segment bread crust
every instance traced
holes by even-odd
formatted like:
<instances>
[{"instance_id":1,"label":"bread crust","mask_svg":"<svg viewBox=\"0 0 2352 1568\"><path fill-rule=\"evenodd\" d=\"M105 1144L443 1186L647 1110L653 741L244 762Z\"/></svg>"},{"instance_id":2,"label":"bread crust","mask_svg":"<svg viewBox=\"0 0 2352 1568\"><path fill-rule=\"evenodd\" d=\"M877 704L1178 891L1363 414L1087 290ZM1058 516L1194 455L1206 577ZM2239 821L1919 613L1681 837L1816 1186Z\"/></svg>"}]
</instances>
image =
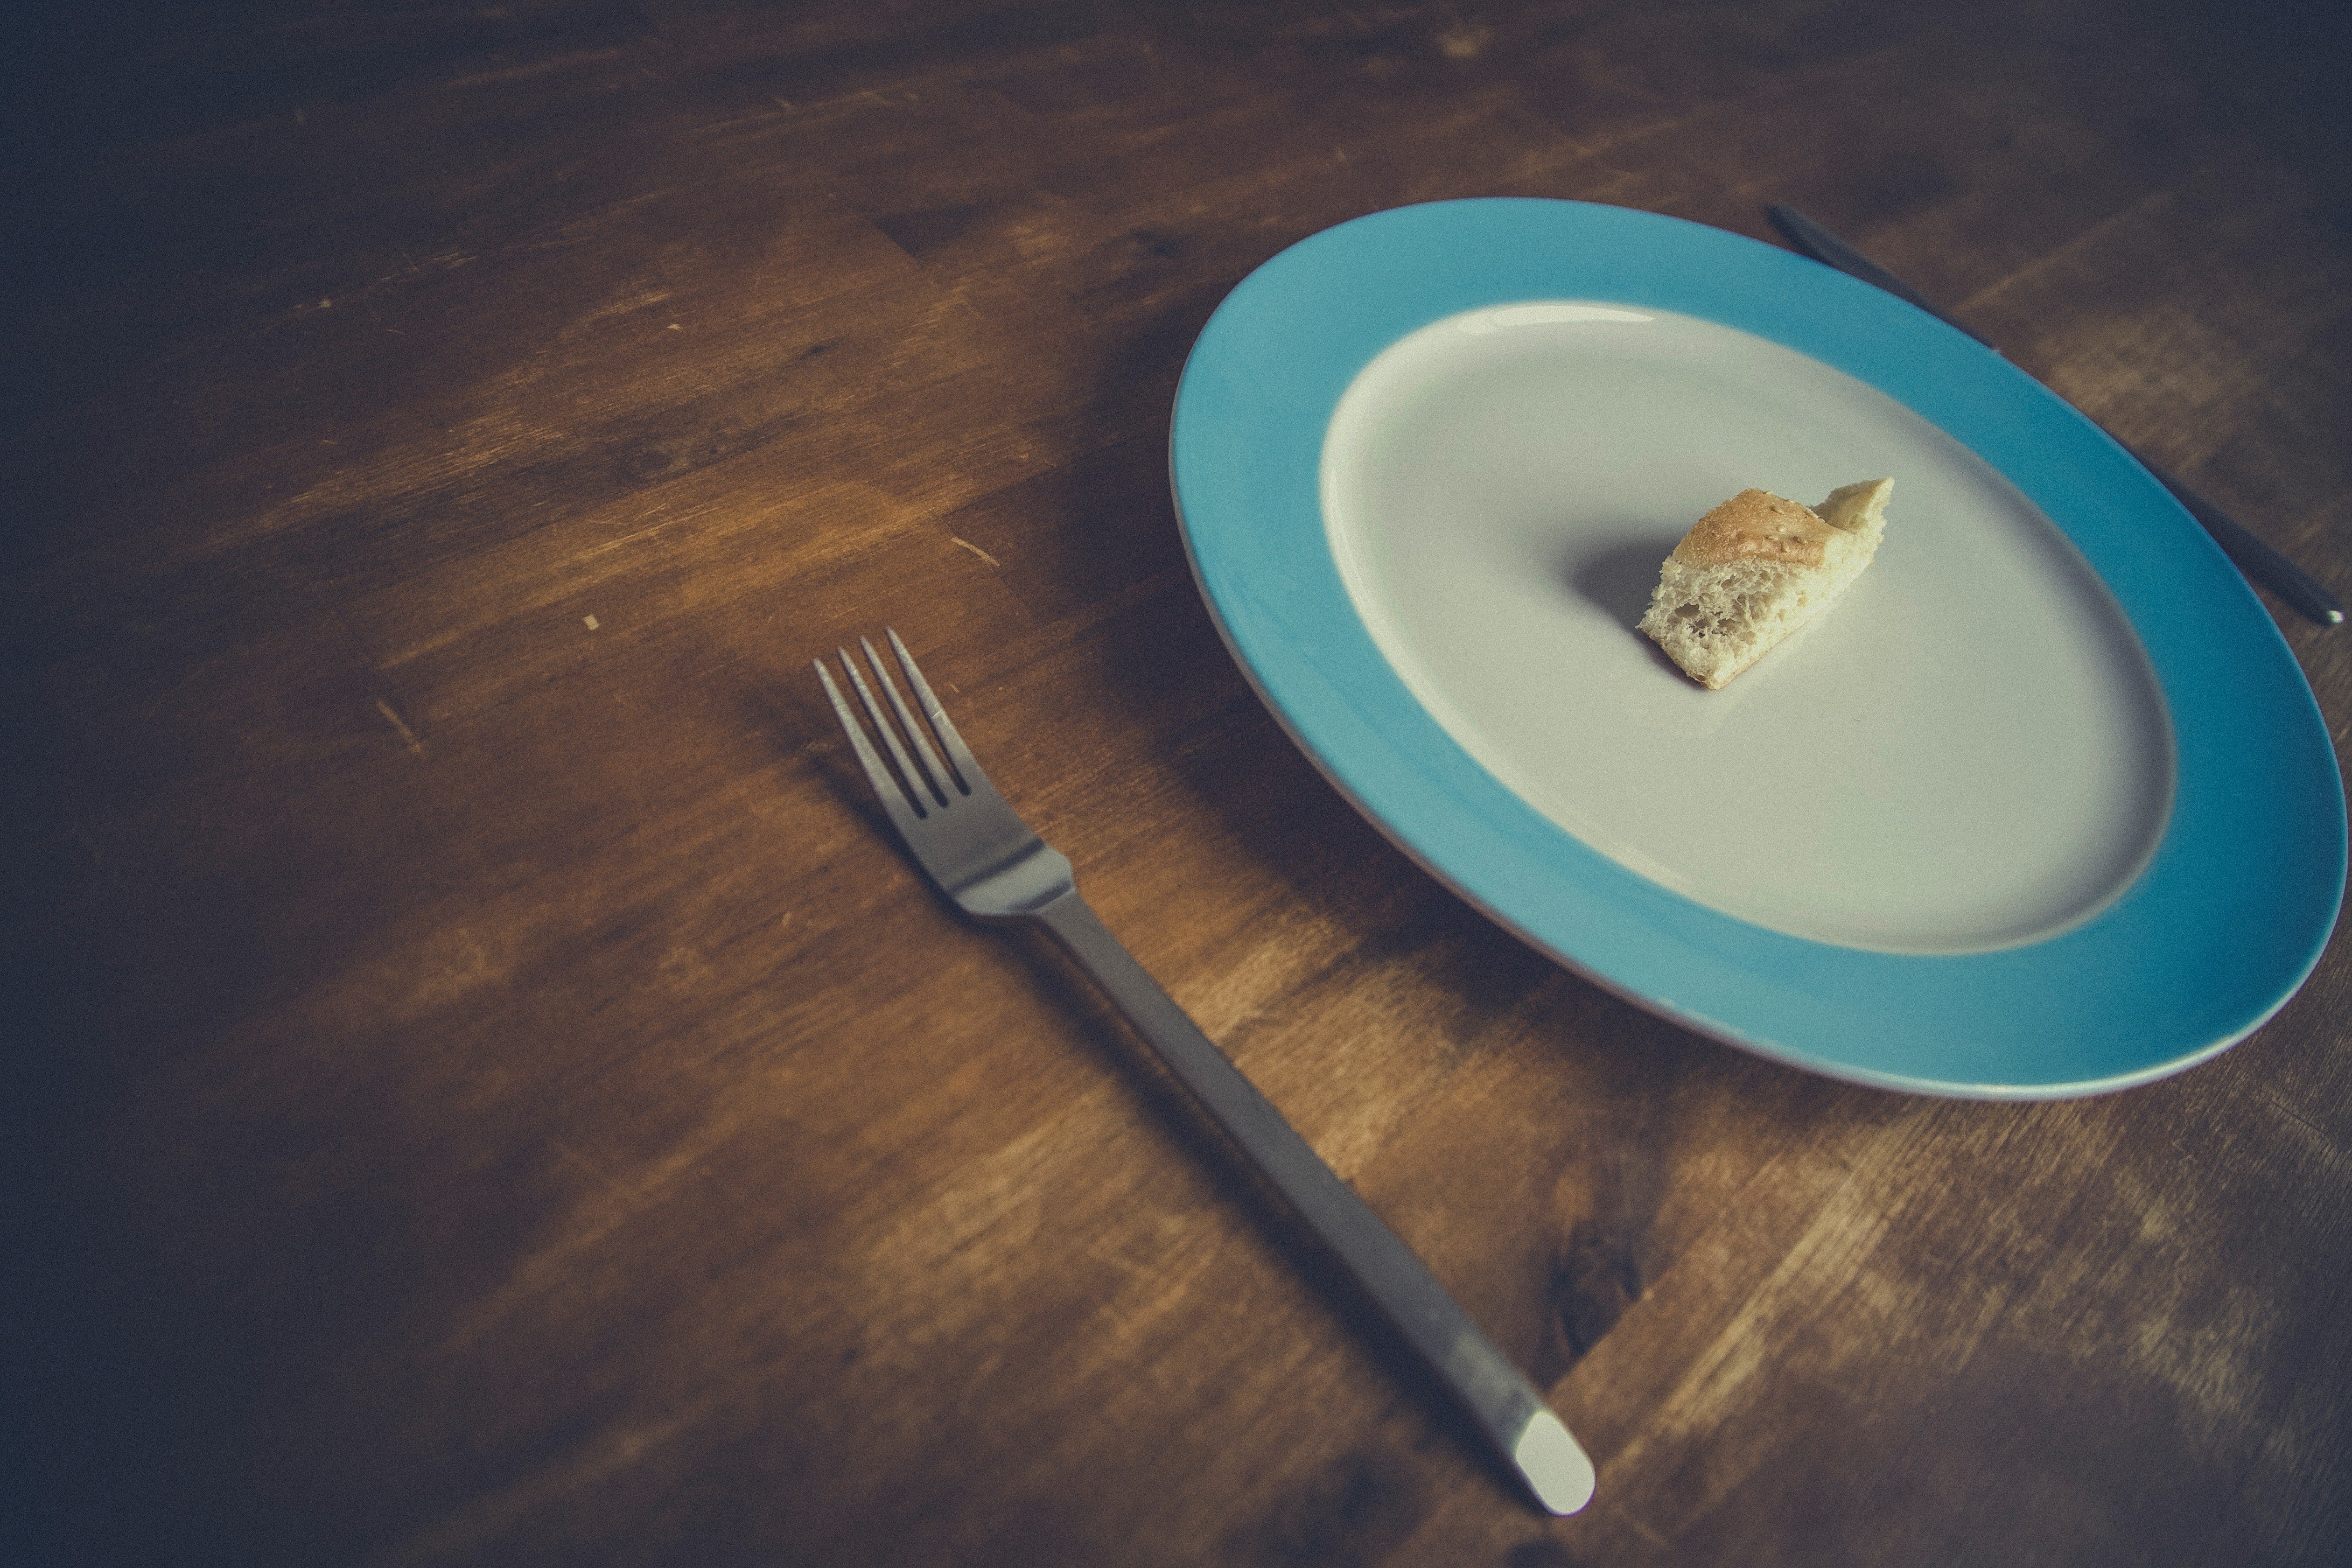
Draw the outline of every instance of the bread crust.
<instances>
[{"instance_id":1,"label":"bread crust","mask_svg":"<svg viewBox=\"0 0 2352 1568\"><path fill-rule=\"evenodd\" d=\"M1688 567L1724 566L1738 561L1769 561L1816 568L1823 563L1829 543L1840 533L1808 507L1764 490L1751 487L1706 512L1689 531L1672 552L1672 558Z\"/></svg>"}]
</instances>

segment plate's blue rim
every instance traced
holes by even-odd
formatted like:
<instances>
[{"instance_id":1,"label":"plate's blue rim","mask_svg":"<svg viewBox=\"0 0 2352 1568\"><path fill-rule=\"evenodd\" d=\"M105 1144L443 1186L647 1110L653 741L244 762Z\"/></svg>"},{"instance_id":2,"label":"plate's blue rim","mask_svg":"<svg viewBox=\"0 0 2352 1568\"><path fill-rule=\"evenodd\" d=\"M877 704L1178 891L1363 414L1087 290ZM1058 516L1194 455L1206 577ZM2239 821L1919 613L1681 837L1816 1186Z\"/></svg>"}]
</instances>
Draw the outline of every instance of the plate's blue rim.
<instances>
[{"instance_id":1,"label":"plate's blue rim","mask_svg":"<svg viewBox=\"0 0 2352 1568\"><path fill-rule=\"evenodd\" d=\"M2323 717L2290 648L2252 589L2176 500L2090 420L1993 352L1894 297L1778 247L1696 223L1630 209L1537 198L1477 198L1376 212L1299 240L1244 278L1213 314L1186 361L1171 423L1171 477L1188 558L1220 633L1274 716L1352 805L1422 865L1508 929L1610 990L1703 1034L1832 1077L1903 1090L1982 1099L2052 1099L2113 1090L2179 1071L2242 1039L2294 995L2326 948L2342 901L2348 847L2343 784ZM1318 481L1323 436L1340 395L1375 354L1412 330L1468 309L1546 298L1602 300L1707 318L1786 345L1868 383L1937 426L2000 470L2064 531L2109 587L2138 634L2171 712L2178 765L2173 813L2151 861L2131 887L2091 920L2041 942L1951 957L1900 955L1808 941L1712 910L1621 867L1541 816L1478 766L1412 699L1357 617L1326 542Z\"/></svg>"}]
</instances>

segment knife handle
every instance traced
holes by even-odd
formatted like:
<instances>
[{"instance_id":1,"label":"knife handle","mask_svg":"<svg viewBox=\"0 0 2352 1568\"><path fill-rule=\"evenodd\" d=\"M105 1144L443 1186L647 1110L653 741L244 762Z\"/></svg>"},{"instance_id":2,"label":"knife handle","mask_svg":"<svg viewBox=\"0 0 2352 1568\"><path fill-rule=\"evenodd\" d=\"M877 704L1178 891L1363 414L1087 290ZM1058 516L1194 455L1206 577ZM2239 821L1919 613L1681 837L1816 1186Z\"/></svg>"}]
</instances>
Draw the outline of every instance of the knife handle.
<instances>
[{"instance_id":1,"label":"knife handle","mask_svg":"<svg viewBox=\"0 0 2352 1568\"><path fill-rule=\"evenodd\" d=\"M2267 586L2304 616L2325 626L2342 624L2345 613L2336 598L2282 553L2243 526L2221 508L2145 455L2126 445L2126 448L2183 504L2246 576Z\"/></svg>"},{"instance_id":2,"label":"knife handle","mask_svg":"<svg viewBox=\"0 0 2352 1568\"><path fill-rule=\"evenodd\" d=\"M1280 1194L1479 1428L1483 1436L1547 1511L1564 1515L1580 1510L1594 1489L1594 1471L1587 1456L1516 1365L1482 1332L1405 1243L1345 1184L1201 1030L1072 889L1034 914L1118 1005L1195 1100Z\"/></svg>"},{"instance_id":3,"label":"knife handle","mask_svg":"<svg viewBox=\"0 0 2352 1568\"><path fill-rule=\"evenodd\" d=\"M2344 622L2343 609L2332 595L2281 552L2246 529L2227 512L2101 426L2097 426L2117 443L2179 499L2246 578L2268 587L2294 608L2318 625L2332 626ZM1814 259L1899 298L1998 353L1990 340L1938 309L1903 280L1793 207L1775 203L1767 207L1768 217L1790 242Z\"/></svg>"}]
</instances>

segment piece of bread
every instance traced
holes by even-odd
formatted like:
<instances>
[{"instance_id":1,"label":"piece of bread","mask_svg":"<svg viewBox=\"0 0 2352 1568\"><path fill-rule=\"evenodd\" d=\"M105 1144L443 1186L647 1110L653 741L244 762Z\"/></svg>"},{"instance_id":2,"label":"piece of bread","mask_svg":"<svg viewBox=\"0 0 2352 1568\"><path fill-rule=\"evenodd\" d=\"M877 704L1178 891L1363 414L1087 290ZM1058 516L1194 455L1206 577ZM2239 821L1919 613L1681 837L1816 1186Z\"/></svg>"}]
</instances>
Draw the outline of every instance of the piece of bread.
<instances>
[{"instance_id":1,"label":"piece of bread","mask_svg":"<svg viewBox=\"0 0 2352 1568\"><path fill-rule=\"evenodd\" d=\"M1813 510L1756 488L1742 491L1699 519L1664 563L1651 605L1639 625L1689 676L1712 690L1722 688L1786 637L1822 610L1871 563L1884 532L1884 509L1894 481L1884 479L1841 487Z\"/></svg>"}]
</instances>

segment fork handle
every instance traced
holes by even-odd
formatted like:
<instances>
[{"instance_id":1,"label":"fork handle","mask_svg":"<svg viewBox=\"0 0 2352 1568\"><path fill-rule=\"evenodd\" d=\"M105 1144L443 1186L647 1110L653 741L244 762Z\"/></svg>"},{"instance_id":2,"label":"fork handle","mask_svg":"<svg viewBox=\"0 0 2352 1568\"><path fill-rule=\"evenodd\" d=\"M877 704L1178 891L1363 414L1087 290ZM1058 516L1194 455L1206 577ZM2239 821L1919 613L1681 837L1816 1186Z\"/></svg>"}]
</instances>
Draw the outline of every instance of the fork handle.
<instances>
[{"instance_id":1,"label":"fork handle","mask_svg":"<svg viewBox=\"0 0 2352 1568\"><path fill-rule=\"evenodd\" d=\"M1594 1487L1591 1463L1533 1385L1484 1334L1405 1243L1366 1205L1202 1031L1072 889L1034 915L1111 998L1211 1118L1255 1165L1468 1414L1492 1447L1548 1510L1565 1515L1583 1506Z\"/></svg>"}]
</instances>

